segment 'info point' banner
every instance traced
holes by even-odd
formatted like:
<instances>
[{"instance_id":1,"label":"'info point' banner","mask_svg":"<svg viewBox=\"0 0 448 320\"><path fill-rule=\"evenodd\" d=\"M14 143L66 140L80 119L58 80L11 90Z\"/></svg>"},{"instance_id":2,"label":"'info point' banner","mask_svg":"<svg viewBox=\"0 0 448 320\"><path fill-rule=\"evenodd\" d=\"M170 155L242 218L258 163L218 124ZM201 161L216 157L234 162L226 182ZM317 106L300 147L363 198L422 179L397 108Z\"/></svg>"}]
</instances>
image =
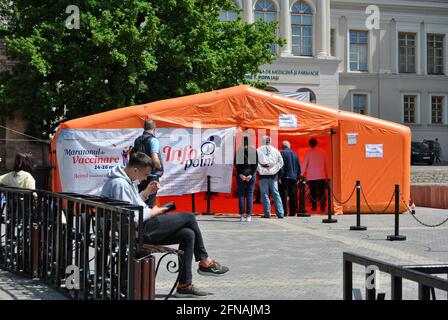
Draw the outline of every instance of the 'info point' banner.
<instances>
[{"instance_id":1,"label":"'info point' banner","mask_svg":"<svg viewBox=\"0 0 448 320\"><path fill-rule=\"evenodd\" d=\"M178 129L158 128L156 135L160 142L160 149L165 172L161 180L160 196L189 194L207 190L207 175L211 176L212 192L230 192L231 188L233 164L235 128L213 129ZM134 140L144 131L140 129L110 129L76 130L65 129L61 131L57 144L57 156L62 187L63 192L72 192L84 194L99 194L106 180L109 170L117 165L127 165L129 148L133 146Z\"/></svg>"}]
</instances>

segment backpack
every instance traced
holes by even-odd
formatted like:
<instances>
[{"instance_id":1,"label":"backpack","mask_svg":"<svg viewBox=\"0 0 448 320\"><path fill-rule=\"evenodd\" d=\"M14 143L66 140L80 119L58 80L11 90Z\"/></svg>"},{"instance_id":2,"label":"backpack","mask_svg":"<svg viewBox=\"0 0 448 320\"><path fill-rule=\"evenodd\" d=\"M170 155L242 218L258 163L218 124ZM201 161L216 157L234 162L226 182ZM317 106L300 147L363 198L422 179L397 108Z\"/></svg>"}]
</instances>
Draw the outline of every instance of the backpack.
<instances>
[{"instance_id":1,"label":"backpack","mask_svg":"<svg viewBox=\"0 0 448 320\"><path fill-rule=\"evenodd\" d=\"M155 136L151 134L143 134L137 138L134 143L134 149L135 149L140 152L144 153L150 156L150 149L148 149L148 145L150 147L151 139L155 138ZM164 172L161 154L160 155L160 150L158 153L158 157L161 164L161 168L156 170L151 173L155 175L160 178L163 174Z\"/></svg>"}]
</instances>

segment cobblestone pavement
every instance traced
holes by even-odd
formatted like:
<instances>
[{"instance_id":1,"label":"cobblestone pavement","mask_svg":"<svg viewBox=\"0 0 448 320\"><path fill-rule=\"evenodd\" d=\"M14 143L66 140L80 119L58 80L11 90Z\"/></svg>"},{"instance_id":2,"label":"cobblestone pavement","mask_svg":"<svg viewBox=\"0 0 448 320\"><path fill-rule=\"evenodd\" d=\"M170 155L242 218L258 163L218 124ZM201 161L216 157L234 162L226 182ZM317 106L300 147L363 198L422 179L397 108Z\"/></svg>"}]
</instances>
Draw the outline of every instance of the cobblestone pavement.
<instances>
[{"instance_id":1,"label":"cobblestone pavement","mask_svg":"<svg viewBox=\"0 0 448 320\"><path fill-rule=\"evenodd\" d=\"M314 216L310 218L288 217L284 219L273 218L269 219L254 218L251 223L240 223L236 217L222 217L202 216L198 217L208 252L220 262L230 267L229 274L223 277L204 277L194 273L193 282L201 288L214 294L204 298L229 300L250 299L342 299L342 253L347 251L399 264L448 263L448 222L437 229L420 226L409 213L400 217L401 226L400 233L407 236L407 241L399 242L391 242L386 240L387 235L393 234L394 215L362 215L362 224L368 227L367 231L349 231L349 227L355 224L355 215L337 216L338 224L322 224L322 216ZM437 223L448 217L448 211L424 208L417 208L417 216L428 223ZM157 297L163 299L175 277L165 270L161 270L157 283ZM354 265L354 288L360 288L364 295L364 268ZM404 280L403 297L409 299L417 299L417 285ZM390 276L381 273L380 282L380 292L386 292L386 299L390 299ZM438 298L446 298L446 293L436 292Z\"/></svg>"},{"instance_id":2,"label":"cobblestone pavement","mask_svg":"<svg viewBox=\"0 0 448 320\"><path fill-rule=\"evenodd\" d=\"M282 219L273 218L265 219L254 217L252 223L240 223L237 216L197 216L201 228L208 252L220 262L230 267L230 272L224 277L203 277L194 272L194 283L204 290L214 293L204 299L217 299L230 300L253 299L257 300L272 299L276 300L315 299L342 299L342 253L348 251L399 264L448 263L448 223L434 229L422 226L416 222L410 214L400 215L401 228L400 233L407 236L407 240L403 242L390 242L386 240L387 235L393 234L394 215L362 215L362 224L368 227L367 231L349 231L349 227L355 224L355 215L337 216L338 223L332 224L321 224L323 216L313 216L309 218L289 217ZM0 299L65 299L59 293L47 288L37 281L22 278L0 270ZM418 207L416 215L426 223L436 224L448 217L448 211ZM174 281L175 276L164 269L164 262L157 280L157 299L163 299ZM360 288L364 294L364 276L362 267L354 265L354 288ZM404 281L404 299L417 299L417 284ZM386 299L390 299L390 276L381 273L379 292L386 292ZM446 294L436 291L437 299L446 298Z\"/></svg>"},{"instance_id":3,"label":"cobblestone pavement","mask_svg":"<svg viewBox=\"0 0 448 320\"><path fill-rule=\"evenodd\" d=\"M415 165L411 166L411 184L429 183L434 184L432 183L440 184L438 183L448 184L448 162L445 162L441 164L436 164L431 166L423 165Z\"/></svg>"},{"instance_id":4,"label":"cobblestone pavement","mask_svg":"<svg viewBox=\"0 0 448 320\"><path fill-rule=\"evenodd\" d=\"M1 270L0 271L0 300L62 300L66 299L65 297L54 290L47 287L38 281L17 276L11 273Z\"/></svg>"}]
</instances>

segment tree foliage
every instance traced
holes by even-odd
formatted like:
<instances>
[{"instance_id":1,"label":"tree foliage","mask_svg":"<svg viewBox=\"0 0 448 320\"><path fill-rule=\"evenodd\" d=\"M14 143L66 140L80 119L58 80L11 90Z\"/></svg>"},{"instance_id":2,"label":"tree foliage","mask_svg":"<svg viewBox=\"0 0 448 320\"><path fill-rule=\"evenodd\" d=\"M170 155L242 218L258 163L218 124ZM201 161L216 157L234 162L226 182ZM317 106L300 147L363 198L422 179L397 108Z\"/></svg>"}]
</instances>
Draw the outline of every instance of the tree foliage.
<instances>
[{"instance_id":1,"label":"tree foliage","mask_svg":"<svg viewBox=\"0 0 448 320\"><path fill-rule=\"evenodd\" d=\"M20 110L29 124L28 133L47 138L61 121L92 114L120 107L227 87L248 82L245 77L247 73L256 73L260 65L271 62L275 57L270 51L270 43L284 43L274 35L275 25L257 22L257 26L234 21L220 21L219 16L220 10L232 8L232 1L225 0L78 0L80 29L68 29L65 22L71 18L66 8L73 4L73 0L0 0L0 37L4 37L9 57L14 63L14 68L0 75L0 113L4 115Z\"/></svg>"}]
</instances>

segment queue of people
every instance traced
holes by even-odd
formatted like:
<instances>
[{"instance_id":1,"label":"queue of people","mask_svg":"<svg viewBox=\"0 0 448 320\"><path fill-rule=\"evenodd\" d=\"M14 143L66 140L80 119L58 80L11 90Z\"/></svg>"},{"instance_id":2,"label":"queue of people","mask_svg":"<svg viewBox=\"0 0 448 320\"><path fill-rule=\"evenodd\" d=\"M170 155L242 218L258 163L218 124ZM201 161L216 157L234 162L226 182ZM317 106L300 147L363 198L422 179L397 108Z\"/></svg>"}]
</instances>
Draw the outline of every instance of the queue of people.
<instances>
[{"instance_id":1,"label":"queue of people","mask_svg":"<svg viewBox=\"0 0 448 320\"><path fill-rule=\"evenodd\" d=\"M307 180L312 211L317 211L317 201L320 205L320 212L324 212L326 208L326 199L325 186L328 176L325 152L319 148L317 139L313 138L309 139L309 149L304 153L303 168L301 166L298 154L292 150L290 142L286 140L282 142L282 150L280 151L271 144L271 139L267 136L263 137L263 144L257 150L251 144L247 136L243 136L243 145L236 151L235 164L237 175L237 188L240 220L250 222L252 214L254 189L256 180L256 173L258 173L260 194L263 206L263 218L271 218L271 195L273 199L277 217L281 220L285 215L295 216L298 208L297 184L302 178Z\"/></svg>"}]
</instances>

